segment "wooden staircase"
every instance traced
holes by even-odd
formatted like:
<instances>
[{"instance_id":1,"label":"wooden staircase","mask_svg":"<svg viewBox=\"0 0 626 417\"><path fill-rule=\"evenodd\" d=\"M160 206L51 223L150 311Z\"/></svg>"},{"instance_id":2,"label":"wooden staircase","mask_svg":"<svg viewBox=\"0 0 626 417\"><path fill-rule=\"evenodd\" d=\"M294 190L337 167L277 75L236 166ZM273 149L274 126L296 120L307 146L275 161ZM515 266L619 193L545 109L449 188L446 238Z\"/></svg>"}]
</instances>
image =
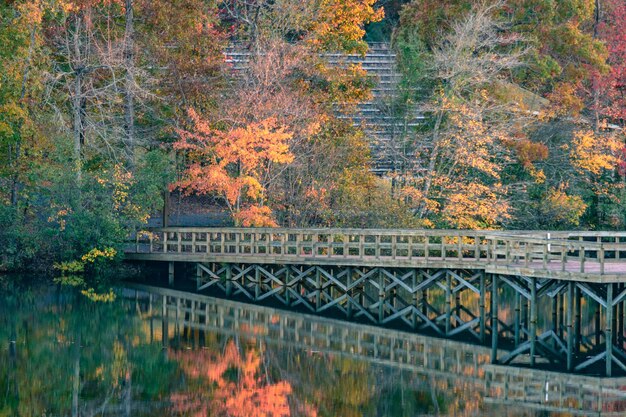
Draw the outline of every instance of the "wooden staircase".
<instances>
[{"instance_id":1,"label":"wooden staircase","mask_svg":"<svg viewBox=\"0 0 626 417\"><path fill-rule=\"evenodd\" d=\"M415 109L408 109L399 102L399 87L402 77L396 66L396 54L388 43L370 43L368 53L364 56L356 54L330 53L322 55L331 65L342 66L353 64L360 64L374 80L375 85L372 90L372 99L358 104L355 112L345 113L340 110L341 106L337 106L337 117L350 120L354 125L362 128L368 138L372 152L373 162L372 171L380 175L384 176L400 169L408 163L406 156L409 152L411 134L420 124L423 118ZM225 61L236 71L245 69L251 54L234 46L227 49L225 53Z\"/></svg>"}]
</instances>

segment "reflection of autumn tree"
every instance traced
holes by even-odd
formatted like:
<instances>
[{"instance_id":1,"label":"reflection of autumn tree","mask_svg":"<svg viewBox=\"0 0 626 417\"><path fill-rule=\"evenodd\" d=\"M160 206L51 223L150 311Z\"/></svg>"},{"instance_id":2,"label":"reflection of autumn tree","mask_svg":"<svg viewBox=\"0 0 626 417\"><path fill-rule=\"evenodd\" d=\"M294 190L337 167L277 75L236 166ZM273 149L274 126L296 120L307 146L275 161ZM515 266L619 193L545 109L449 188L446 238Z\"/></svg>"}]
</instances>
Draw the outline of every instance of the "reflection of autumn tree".
<instances>
[{"instance_id":1,"label":"reflection of autumn tree","mask_svg":"<svg viewBox=\"0 0 626 417\"><path fill-rule=\"evenodd\" d=\"M376 384L370 366L367 362L331 355L317 355L310 352L281 349L270 351L275 363L281 363L281 374L286 375L293 385L294 396L304 403L304 409L309 404L313 404L317 410L316 416L332 416L353 417L371 415L375 408L376 392Z\"/></svg>"},{"instance_id":2,"label":"reflection of autumn tree","mask_svg":"<svg viewBox=\"0 0 626 417\"><path fill-rule=\"evenodd\" d=\"M270 384L267 374L261 371L261 354L252 348L243 355L233 340L229 340L222 354L216 354L211 350L193 351L181 351L172 353L171 357L177 360L187 376L201 381L200 386L190 392L174 394L171 398L174 410L179 413L191 413L195 416L220 415L235 417L257 416L262 417L284 417L291 416L289 397L292 393L292 385L285 380ZM312 409L304 409L306 415L316 415Z\"/></svg>"}]
</instances>

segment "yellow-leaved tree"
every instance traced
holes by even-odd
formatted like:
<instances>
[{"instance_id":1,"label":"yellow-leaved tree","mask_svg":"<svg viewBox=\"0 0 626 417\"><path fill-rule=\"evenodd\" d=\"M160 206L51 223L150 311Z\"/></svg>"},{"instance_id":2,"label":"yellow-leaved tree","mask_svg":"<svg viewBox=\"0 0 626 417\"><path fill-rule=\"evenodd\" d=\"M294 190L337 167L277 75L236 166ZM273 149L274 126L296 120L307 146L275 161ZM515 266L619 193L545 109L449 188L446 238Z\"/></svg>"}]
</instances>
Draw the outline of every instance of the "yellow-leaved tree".
<instances>
[{"instance_id":1,"label":"yellow-leaved tree","mask_svg":"<svg viewBox=\"0 0 626 417\"><path fill-rule=\"evenodd\" d=\"M187 152L189 162L181 180L173 184L173 188L180 188L185 194L214 195L221 197L231 213L236 225L248 227L276 226L271 209L266 205L265 192L272 165L292 163L293 156L289 149L289 141L293 135L271 118L241 126L235 126L225 131L215 129L194 110L190 108L191 130L178 130L179 139L174 145L175 149Z\"/></svg>"}]
</instances>

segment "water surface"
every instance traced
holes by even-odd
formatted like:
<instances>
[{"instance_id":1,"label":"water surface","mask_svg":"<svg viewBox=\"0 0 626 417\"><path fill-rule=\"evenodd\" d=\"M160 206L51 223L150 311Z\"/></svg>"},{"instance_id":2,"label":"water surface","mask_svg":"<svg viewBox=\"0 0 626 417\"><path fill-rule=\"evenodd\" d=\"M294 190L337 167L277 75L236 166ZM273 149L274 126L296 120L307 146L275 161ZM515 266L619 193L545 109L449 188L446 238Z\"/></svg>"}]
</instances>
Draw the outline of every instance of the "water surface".
<instances>
[{"instance_id":1,"label":"water surface","mask_svg":"<svg viewBox=\"0 0 626 417\"><path fill-rule=\"evenodd\" d=\"M112 304L94 303L69 291L45 287L3 292L0 296L0 337L3 342L0 356L0 415L31 416L250 416L472 416L623 415L626 411L626 391L613 387L609 392L597 393L599 379L490 366L488 349L402 332L251 305L156 287L129 286L119 291L118 299Z\"/></svg>"}]
</instances>

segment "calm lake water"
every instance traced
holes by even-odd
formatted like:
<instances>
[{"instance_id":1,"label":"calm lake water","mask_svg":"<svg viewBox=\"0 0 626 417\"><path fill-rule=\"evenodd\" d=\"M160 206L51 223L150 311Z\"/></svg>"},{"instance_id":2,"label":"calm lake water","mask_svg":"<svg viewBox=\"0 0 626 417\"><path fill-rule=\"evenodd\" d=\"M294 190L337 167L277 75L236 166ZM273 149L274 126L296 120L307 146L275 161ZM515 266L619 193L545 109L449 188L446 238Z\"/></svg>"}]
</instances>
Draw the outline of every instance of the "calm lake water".
<instances>
[{"instance_id":1,"label":"calm lake water","mask_svg":"<svg viewBox=\"0 0 626 417\"><path fill-rule=\"evenodd\" d=\"M231 417L326 416L543 416L552 415L626 415L626 388L598 394L598 379L488 365L489 351L484 348L402 332L224 300L162 288L130 285L119 289L116 302L102 305L53 286L0 292L0 416L227 416Z\"/></svg>"}]
</instances>

